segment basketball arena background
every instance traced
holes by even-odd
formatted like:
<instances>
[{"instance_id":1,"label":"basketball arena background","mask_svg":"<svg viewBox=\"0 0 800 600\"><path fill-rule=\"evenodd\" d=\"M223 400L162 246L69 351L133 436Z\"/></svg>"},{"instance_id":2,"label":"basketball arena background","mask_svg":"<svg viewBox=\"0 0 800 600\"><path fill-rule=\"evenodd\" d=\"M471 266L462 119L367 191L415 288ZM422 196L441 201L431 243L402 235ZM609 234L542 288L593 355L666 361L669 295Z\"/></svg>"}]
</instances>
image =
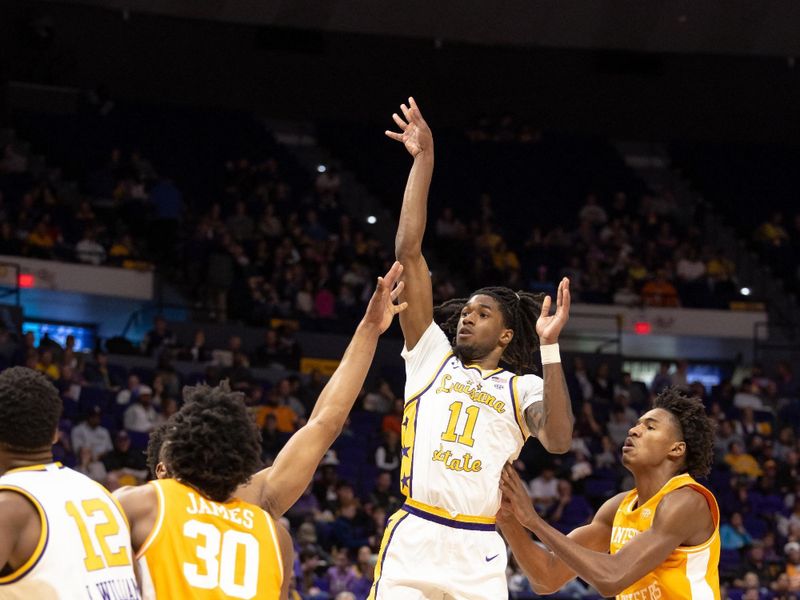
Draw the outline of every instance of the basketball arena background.
<instances>
[{"instance_id":1,"label":"basketball arena background","mask_svg":"<svg viewBox=\"0 0 800 600\"><path fill-rule=\"evenodd\" d=\"M263 430L263 456L269 462L308 414L361 316L375 279L393 261L393 238L409 161L404 151L382 136L399 104L413 94L435 134L437 153L425 246L438 302L488 284L552 293L562 275L572 279L573 312L561 342L577 426L572 452L554 457L530 441L521 454L535 502L563 532L586 522L604 499L631 484L618 453L632 419L658 389L674 384L701 396L718 423L715 467L707 483L718 497L723 512L721 572L724 598L788 598L800 592L799 320L800 141L800 5L790 0L734 3L644 2L406 2L168 1L2 1L0 8L0 366L25 365L44 371L62 392L65 407L56 457L112 488L146 480L142 452L151 428L179 407L181 385L227 378L245 393ZM303 598L332 598L345 589L365 598L386 515L398 505L399 430L403 379L400 332L396 325L382 341L365 389L343 435L326 457L314 484L288 515L298 553L296 588ZM82 450L73 429L97 416L114 441L97 460ZM512 561L508 576L512 598L536 597ZM578 581L560 596L593 598L593 591Z\"/></svg>"}]
</instances>

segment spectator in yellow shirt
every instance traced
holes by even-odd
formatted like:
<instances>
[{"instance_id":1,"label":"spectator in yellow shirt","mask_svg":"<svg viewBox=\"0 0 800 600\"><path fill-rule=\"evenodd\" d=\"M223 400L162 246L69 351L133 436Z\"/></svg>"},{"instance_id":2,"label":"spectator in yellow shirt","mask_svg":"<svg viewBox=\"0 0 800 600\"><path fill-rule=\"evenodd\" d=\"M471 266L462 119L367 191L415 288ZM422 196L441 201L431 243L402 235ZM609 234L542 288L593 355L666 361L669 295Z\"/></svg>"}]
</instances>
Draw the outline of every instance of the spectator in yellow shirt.
<instances>
[{"instance_id":1,"label":"spectator in yellow shirt","mask_svg":"<svg viewBox=\"0 0 800 600\"><path fill-rule=\"evenodd\" d=\"M54 363L52 353L50 350L46 350L40 353L39 360L36 365L36 370L44 374L48 378L53 381L60 379L61 373L58 365Z\"/></svg>"},{"instance_id":2,"label":"spectator in yellow shirt","mask_svg":"<svg viewBox=\"0 0 800 600\"><path fill-rule=\"evenodd\" d=\"M507 243L501 239L496 245L492 253L492 258L494 266L498 271L505 273L513 271L518 271L520 268L520 262L515 252L509 249Z\"/></svg>"},{"instance_id":3,"label":"spectator in yellow shirt","mask_svg":"<svg viewBox=\"0 0 800 600\"><path fill-rule=\"evenodd\" d=\"M43 220L38 222L33 230L29 234L26 240L30 255L35 257L46 258L50 258L53 249L55 245L55 240L45 221Z\"/></svg>"},{"instance_id":4,"label":"spectator in yellow shirt","mask_svg":"<svg viewBox=\"0 0 800 600\"><path fill-rule=\"evenodd\" d=\"M706 268L708 276L715 281L727 281L734 278L736 271L736 267L735 263L724 255L720 250L716 250L713 256L708 260Z\"/></svg>"},{"instance_id":5,"label":"spectator in yellow shirt","mask_svg":"<svg viewBox=\"0 0 800 600\"><path fill-rule=\"evenodd\" d=\"M266 405L258 409L256 413L256 422L260 430L263 429L268 415L272 415L275 417L277 430L283 433L294 433L297 427L297 423L298 415L287 405L279 402L273 391L271 392Z\"/></svg>"},{"instance_id":6,"label":"spectator in yellow shirt","mask_svg":"<svg viewBox=\"0 0 800 600\"><path fill-rule=\"evenodd\" d=\"M729 447L729 452L724 458L724 462L729 465L731 470L735 473L747 476L750 478L755 479L762 475L762 469L754 457L750 454L746 452L742 443L738 441L732 441Z\"/></svg>"},{"instance_id":7,"label":"spectator in yellow shirt","mask_svg":"<svg viewBox=\"0 0 800 600\"><path fill-rule=\"evenodd\" d=\"M789 240L789 236L783 225L783 215L779 212L775 212L768 221L763 222L756 231L755 236L756 241L762 242L764 244L778 247L788 244Z\"/></svg>"},{"instance_id":8,"label":"spectator in yellow shirt","mask_svg":"<svg viewBox=\"0 0 800 600\"><path fill-rule=\"evenodd\" d=\"M485 222L484 221L480 235L476 239L476 245L480 252L492 253L503 240L501 236L494 231L491 223Z\"/></svg>"}]
</instances>

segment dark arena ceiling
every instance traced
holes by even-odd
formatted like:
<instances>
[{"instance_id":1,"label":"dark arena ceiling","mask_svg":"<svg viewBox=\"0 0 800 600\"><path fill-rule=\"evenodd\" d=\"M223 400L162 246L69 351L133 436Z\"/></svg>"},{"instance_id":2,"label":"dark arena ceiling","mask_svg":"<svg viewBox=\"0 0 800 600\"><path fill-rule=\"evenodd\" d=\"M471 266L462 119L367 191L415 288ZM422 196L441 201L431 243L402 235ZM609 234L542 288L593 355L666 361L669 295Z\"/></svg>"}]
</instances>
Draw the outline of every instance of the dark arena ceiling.
<instances>
[{"instance_id":1,"label":"dark arena ceiling","mask_svg":"<svg viewBox=\"0 0 800 600\"><path fill-rule=\"evenodd\" d=\"M158 14L186 18L340 32L428 38L448 42L569 48L630 50L634 51L795 57L800 53L800 3L795 0L732 0L724 2L677 0L644 0L640 1L588 0L557 2L553 0L407 0L391 3L385 0L201 0L57 0L62 3L93 5L111 10Z\"/></svg>"}]
</instances>

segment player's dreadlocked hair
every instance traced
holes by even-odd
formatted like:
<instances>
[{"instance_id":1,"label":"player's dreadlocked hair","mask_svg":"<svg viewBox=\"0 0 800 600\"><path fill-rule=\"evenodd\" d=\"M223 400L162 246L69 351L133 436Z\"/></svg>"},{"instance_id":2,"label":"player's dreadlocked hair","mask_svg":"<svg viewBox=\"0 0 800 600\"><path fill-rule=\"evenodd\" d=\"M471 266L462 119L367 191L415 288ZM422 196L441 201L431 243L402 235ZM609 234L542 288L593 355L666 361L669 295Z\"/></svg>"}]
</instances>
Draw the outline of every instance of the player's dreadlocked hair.
<instances>
[{"instance_id":1,"label":"player's dreadlocked hair","mask_svg":"<svg viewBox=\"0 0 800 600\"><path fill-rule=\"evenodd\" d=\"M502 360L510 366L515 373L520 374L534 372L536 368L533 355L539 349L539 338L536 332L536 322L540 314L545 295L521 291L516 292L506 287L484 287L473 292L470 297L477 295L486 295L495 299L502 313L505 325L514 331L514 336L503 353ZM434 319L450 340L454 340L461 312L469 298L454 298L434 308Z\"/></svg>"},{"instance_id":2,"label":"player's dreadlocked hair","mask_svg":"<svg viewBox=\"0 0 800 600\"><path fill-rule=\"evenodd\" d=\"M668 411L679 425L686 446L685 463L685 469L693 478L704 477L710 472L713 461L715 429L714 421L707 416L704 406L699 398L687 396L673 386L664 390L654 399L653 408L660 408Z\"/></svg>"},{"instance_id":3,"label":"player's dreadlocked hair","mask_svg":"<svg viewBox=\"0 0 800 600\"><path fill-rule=\"evenodd\" d=\"M43 374L25 367L13 367L0 372L0 442L10 450L22 453L36 451L51 447L62 410L62 402L57 390Z\"/></svg>"},{"instance_id":4,"label":"player's dreadlocked hair","mask_svg":"<svg viewBox=\"0 0 800 600\"><path fill-rule=\"evenodd\" d=\"M171 426L166 430L163 440L161 453L172 477L196 488L213 501L225 502L239 485L246 483L261 465L261 435L245 404L241 393L231 391L226 380L215 387L201 385L184 388L184 405L170 420Z\"/></svg>"}]
</instances>

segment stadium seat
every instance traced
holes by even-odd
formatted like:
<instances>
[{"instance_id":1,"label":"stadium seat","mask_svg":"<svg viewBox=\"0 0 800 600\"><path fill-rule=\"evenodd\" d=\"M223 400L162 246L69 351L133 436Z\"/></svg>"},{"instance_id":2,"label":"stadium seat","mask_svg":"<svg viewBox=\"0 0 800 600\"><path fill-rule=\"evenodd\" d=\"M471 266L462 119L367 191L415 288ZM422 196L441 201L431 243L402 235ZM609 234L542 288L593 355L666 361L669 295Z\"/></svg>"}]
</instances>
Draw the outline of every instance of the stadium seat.
<instances>
[{"instance_id":1,"label":"stadium seat","mask_svg":"<svg viewBox=\"0 0 800 600\"><path fill-rule=\"evenodd\" d=\"M137 375L142 383L144 383L148 385L152 385L153 379L155 375L155 369L141 366L135 366L130 369L129 372L130 375Z\"/></svg>"},{"instance_id":2,"label":"stadium seat","mask_svg":"<svg viewBox=\"0 0 800 600\"><path fill-rule=\"evenodd\" d=\"M104 413L108 411L115 400L115 395L112 391L97 387L91 386L82 386L79 401L81 411L85 414L97 405Z\"/></svg>"},{"instance_id":3,"label":"stadium seat","mask_svg":"<svg viewBox=\"0 0 800 600\"><path fill-rule=\"evenodd\" d=\"M768 530L767 523L760 517L753 515L747 515L743 517L743 523L748 533L755 539L762 539Z\"/></svg>"},{"instance_id":4,"label":"stadium seat","mask_svg":"<svg viewBox=\"0 0 800 600\"><path fill-rule=\"evenodd\" d=\"M131 448L139 450L145 450L147 446L149 439L149 433L136 432L127 430L131 443Z\"/></svg>"},{"instance_id":5,"label":"stadium seat","mask_svg":"<svg viewBox=\"0 0 800 600\"><path fill-rule=\"evenodd\" d=\"M584 494L589 498L595 500L604 500L609 498L615 494L618 490L616 479L601 479L590 477L585 480L584 489Z\"/></svg>"},{"instance_id":6,"label":"stadium seat","mask_svg":"<svg viewBox=\"0 0 800 600\"><path fill-rule=\"evenodd\" d=\"M108 363L108 367L109 375L124 385L126 383L128 375L128 371L126 367L122 365Z\"/></svg>"},{"instance_id":7,"label":"stadium seat","mask_svg":"<svg viewBox=\"0 0 800 600\"><path fill-rule=\"evenodd\" d=\"M80 418L81 412L79 403L71 398L62 396L63 412L63 417L72 421L76 421Z\"/></svg>"},{"instance_id":8,"label":"stadium seat","mask_svg":"<svg viewBox=\"0 0 800 600\"><path fill-rule=\"evenodd\" d=\"M737 573L741 566L742 560L739 550L729 549L722 549L720 553L720 571L724 573Z\"/></svg>"}]
</instances>

